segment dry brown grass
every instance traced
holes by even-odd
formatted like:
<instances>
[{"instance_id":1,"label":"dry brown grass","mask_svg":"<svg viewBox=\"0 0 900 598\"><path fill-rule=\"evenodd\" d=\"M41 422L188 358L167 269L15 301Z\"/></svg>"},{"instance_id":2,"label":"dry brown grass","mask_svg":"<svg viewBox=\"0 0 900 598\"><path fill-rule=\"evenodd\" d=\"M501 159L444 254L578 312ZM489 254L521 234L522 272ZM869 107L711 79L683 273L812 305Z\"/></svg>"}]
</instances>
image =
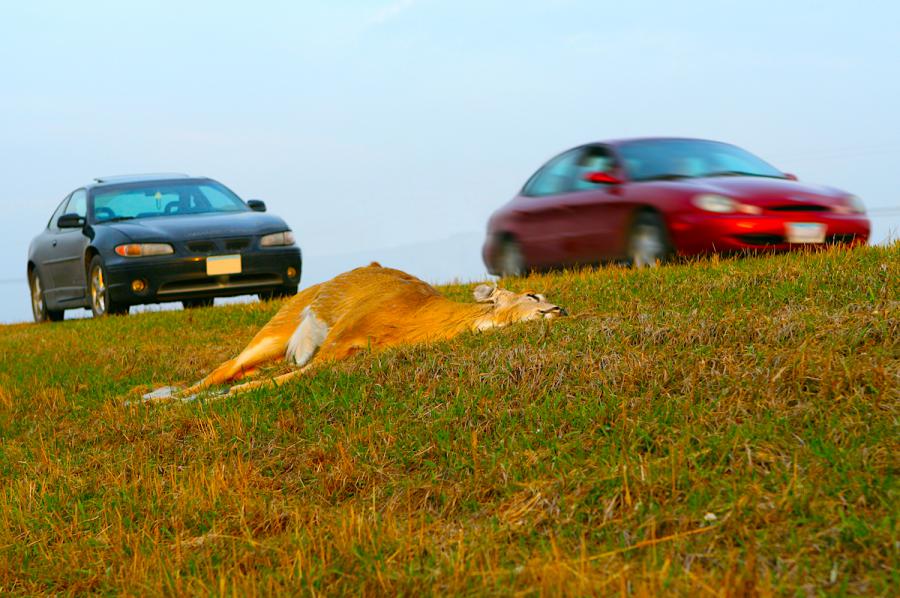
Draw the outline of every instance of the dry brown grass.
<instances>
[{"instance_id":1,"label":"dry brown grass","mask_svg":"<svg viewBox=\"0 0 900 598\"><path fill-rule=\"evenodd\" d=\"M506 282L509 287L539 289L574 313L572 318L459 338L451 342L361 356L274 391L262 390L232 401L124 408L120 399L172 381L191 382L237 352L278 307L275 303L0 329L0 593L75 593L265 595L286 593L382 595L386 594L711 595L855 594L890 595L898 586L898 381L900 377L899 245L888 247L737 261L724 260L638 272L614 269L562 273ZM444 290L462 300L469 290L459 285Z\"/></svg>"}]
</instances>

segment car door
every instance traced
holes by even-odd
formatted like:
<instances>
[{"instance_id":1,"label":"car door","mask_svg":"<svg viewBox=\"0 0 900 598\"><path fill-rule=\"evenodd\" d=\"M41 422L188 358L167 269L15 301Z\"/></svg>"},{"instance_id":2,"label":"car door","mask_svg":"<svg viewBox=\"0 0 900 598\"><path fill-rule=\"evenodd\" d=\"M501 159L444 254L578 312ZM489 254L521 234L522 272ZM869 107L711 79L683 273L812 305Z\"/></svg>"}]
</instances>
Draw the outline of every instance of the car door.
<instances>
[{"instance_id":1,"label":"car door","mask_svg":"<svg viewBox=\"0 0 900 598\"><path fill-rule=\"evenodd\" d=\"M84 234L83 228L60 228L56 226L51 239L51 252L50 269L53 282L56 301L62 304L76 303L86 297L86 276L83 262L83 258L88 239ZM62 215L75 213L84 219L87 214L87 193L83 188L72 193Z\"/></svg>"},{"instance_id":2,"label":"car door","mask_svg":"<svg viewBox=\"0 0 900 598\"><path fill-rule=\"evenodd\" d=\"M571 263L574 259L572 241L573 230L570 210L563 200L570 191L574 170L581 152L579 148L564 153L551 160L528 181L516 201L516 213L520 224L519 239L528 264L532 266L547 266Z\"/></svg>"},{"instance_id":3,"label":"car door","mask_svg":"<svg viewBox=\"0 0 900 598\"><path fill-rule=\"evenodd\" d=\"M32 242L31 258L34 262L41 277L41 284L46 299L50 302L51 306L55 306L56 294L53 267L57 254L55 244L58 245L57 230L56 224L59 218L63 214L70 196L66 196L61 202L50 218L45 228Z\"/></svg>"},{"instance_id":4,"label":"car door","mask_svg":"<svg viewBox=\"0 0 900 598\"><path fill-rule=\"evenodd\" d=\"M580 263L587 264L619 257L621 231L627 212L623 184L595 183L585 180L585 175L596 172L616 175L619 171L614 154L605 145L586 146L579 156L574 169L571 191L562 200L568 212L571 224L569 243L574 260Z\"/></svg>"}]
</instances>

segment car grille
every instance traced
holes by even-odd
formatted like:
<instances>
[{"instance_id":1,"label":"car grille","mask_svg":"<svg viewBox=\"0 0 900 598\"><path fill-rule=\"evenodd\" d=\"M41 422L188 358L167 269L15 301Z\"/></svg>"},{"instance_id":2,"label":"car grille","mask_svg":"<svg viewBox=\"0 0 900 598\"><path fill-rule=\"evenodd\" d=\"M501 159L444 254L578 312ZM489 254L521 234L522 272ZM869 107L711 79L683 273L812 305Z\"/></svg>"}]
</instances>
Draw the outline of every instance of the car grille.
<instances>
[{"instance_id":1,"label":"car grille","mask_svg":"<svg viewBox=\"0 0 900 598\"><path fill-rule=\"evenodd\" d=\"M245 238L240 239L229 239L225 240L225 248L229 250L237 251L248 248L250 244L250 240Z\"/></svg>"},{"instance_id":2,"label":"car grille","mask_svg":"<svg viewBox=\"0 0 900 598\"><path fill-rule=\"evenodd\" d=\"M158 290L158 295L167 295L194 292L239 289L245 287L257 287L261 285L278 285L282 283L282 278L276 274L236 274L225 277L163 283Z\"/></svg>"},{"instance_id":3,"label":"car grille","mask_svg":"<svg viewBox=\"0 0 900 598\"><path fill-rule=\"evenodd\" d=\"M766 210L773 212L825 212L830 211L830 208L826 206L811 204L789 204L785 205L779 205L767 207Z\"/></svg>"},{"instance_id":4,"label":"car grille","mask_svg":"<svg viewBox=\"0 0 900 598\"><path fill-rule=\"evenodd\" d=\"M203 254L209 254L218 251L240 251L249 248L251 242L251 238L230 238L228 239L216 239L192 241L186 243L188 250L194 253Z\"/></svg>"},{"instance_id":5,"label":"car grille","mask_svg":"<svg viewBox=\"0 0 900 598\"><path fill-rule=\"evenodd\" d=\"M215 250L215 244L210 241L196 241L194 242L189 242L187 245L189 250L196 253L209 253Z\"/></svg>"},{"instance_id":6,"label":"car grille","mask_svg":"<svg viewBox=\"0 0 900 598\"><path fill-rule=\"evenodd\" d=\"M826 244L852 244L856 238L856 234L836 234L826 237Z\"/></svg>"},{"instance_id":7,"label":"car grille","mask_svg":"<svg viewBox=\"0 0 900 598\"><path fill-rule=\"evenodd\" d=\"M774 245L785 244L785 239L782 235L764 234L743 234L735 236L739 241L745 244L759 246Z\"/></svg>"},{"instance_id":8,"label":"car grille","mask_svg":"<svg viewBox=\"0 0 900 598\"><path fill-rule=\"evenodd\" d=\"M749 245L760 246L779 245L787 243L786 238L780 235L768 234L742 234L735 237L742 243ZM856 239L856 234L834 234L826 237L825 244L852 244Z\"/></svg>"}]
</instances>

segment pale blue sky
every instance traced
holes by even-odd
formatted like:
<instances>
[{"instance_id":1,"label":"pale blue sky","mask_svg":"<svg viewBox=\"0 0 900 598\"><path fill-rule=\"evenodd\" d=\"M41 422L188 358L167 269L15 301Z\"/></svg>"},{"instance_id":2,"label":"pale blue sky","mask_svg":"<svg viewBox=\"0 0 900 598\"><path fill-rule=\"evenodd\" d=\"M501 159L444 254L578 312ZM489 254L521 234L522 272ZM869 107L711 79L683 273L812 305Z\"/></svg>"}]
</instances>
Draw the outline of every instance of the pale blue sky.
<instances>
[{"instance_id":1,"label":"pale blue sky","mask_svg":"<svg viewBox=\"0 0 900 598\"><path fill-rule=\"evenodd\" d=\"M8 231L0 239L0 279L24 278L26 248L64 194L95 176L128 172L181 171L215 177L246 198L262 198L293 227L308 258L346 253L362 256L379 248L481 234L489 213L511 197L529 174L555 152L589 140L638 135L689 135L737 143L806 181L835 185L860 195L872 210L876 241L900 226L900 217L875 210L900 207L900 6L893 2L731 1L672 2L403 0L306 2L116 1L83 0L79 2L4 2L0 7L0 203ZM457 273L465 279L481 274L476 245Z\"/></svg>"}]
</instances>

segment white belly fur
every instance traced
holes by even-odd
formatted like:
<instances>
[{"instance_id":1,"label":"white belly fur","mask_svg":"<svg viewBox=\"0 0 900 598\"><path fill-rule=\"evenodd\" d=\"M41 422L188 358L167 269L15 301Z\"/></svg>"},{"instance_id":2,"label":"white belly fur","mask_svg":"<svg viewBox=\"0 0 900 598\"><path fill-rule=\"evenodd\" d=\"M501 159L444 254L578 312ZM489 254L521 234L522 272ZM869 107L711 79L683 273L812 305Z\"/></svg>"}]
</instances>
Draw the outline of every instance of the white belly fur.
<instances>
[{"instance_id":1,"label":"white belly fur","mask_svg":"<svg viewBox=\"0 0 900 598\"><path fill-rule=\"evenodd\" d=\"M285 356L287 361L295 363L300 366L306 365L314 355L316 351L323 343L329 331L327 324L318 318L308 306L301 314L300 322L290 339Z\"/></svg>"}]
</instances>

